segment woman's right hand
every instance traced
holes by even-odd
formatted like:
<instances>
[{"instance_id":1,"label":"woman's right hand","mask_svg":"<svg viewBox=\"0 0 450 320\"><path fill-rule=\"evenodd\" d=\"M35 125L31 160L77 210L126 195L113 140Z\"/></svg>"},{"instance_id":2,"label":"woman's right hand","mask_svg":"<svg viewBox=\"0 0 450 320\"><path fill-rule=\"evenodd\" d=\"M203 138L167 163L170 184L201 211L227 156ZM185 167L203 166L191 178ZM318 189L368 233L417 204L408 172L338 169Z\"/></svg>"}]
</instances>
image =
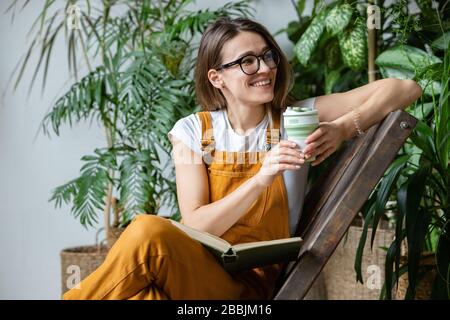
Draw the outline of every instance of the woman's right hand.
<instances>
[{"instance_id":1,"label":"woman's right hand","mask_svg":"<svg viewBox=\"0 0 450 320\"><path fill-rule=\"evenodd\" d=\"M304 154L300 150L297 144L294 142L286 140L282 140L266 154L259 172L254 176L259 184L265 187L270 186L277 175L281 173L285 170L298 170L304 162Z\"/></svg>"}]
</instances>

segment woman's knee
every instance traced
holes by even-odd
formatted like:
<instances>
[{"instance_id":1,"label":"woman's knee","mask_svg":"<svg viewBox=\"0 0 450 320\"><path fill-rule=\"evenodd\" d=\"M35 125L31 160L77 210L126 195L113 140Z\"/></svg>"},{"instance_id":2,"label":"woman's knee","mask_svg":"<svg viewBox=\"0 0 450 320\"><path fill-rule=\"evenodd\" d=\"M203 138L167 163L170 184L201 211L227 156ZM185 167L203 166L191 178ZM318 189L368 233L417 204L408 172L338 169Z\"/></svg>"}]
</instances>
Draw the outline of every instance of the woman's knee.
<instances>
[{"instance_id":1,"label":"woman's knee","mask_svg":"<svg viewBox=\"0 0 450 320\"><path fill-rule=\"evenodd\" d=\"M157 238L162 238L169 230L172 225L167 219L156 215L141 214L136 216L134 220L130 224L127 229L128 235L134 239L139 241L156 239Z\"/></svg>"}]
</instances>

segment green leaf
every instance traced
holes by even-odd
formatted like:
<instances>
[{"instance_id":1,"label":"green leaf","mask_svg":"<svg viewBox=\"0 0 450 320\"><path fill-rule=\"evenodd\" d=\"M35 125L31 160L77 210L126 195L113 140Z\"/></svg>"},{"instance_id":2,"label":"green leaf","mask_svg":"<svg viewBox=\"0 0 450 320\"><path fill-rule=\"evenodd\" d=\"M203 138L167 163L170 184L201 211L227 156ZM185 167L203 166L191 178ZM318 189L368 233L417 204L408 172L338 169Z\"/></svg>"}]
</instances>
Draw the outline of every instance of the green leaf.
<instances>
[{"instance_id":1,"label":"green leaf","mask_svg":"<svg viewBox=\"0 0 450 320\"><path fill-rule=\"evenodd\" d=\"M426 119L433 110L433 103L431 102L427 103L418 103L413 109L409 108L408 109L407 111L412 115L419 120L425 121Z\"/></svg>"},{"instance_id":2,"label":"green leaf","mask_svg":"<svg viewBox=\"0 0 450 320\"><path fill-rule=\"evenodd\" d=\"M124 208L124 213L130 217L140 213L146 213L155 214L159 208L159 204L156 200L158 196L157 190L158 186L164 185L164 180L160 173L153 167L153 161L158 160L154 158L154 153L147 150L143 150L133 154L127 155L120 166L120 198Z\"/></svg>"},{"instance_id":3,"label":"green leaf","mask_svg":"<svg viewBox=\"0 0 450 320\"><path fill-rule=\"evenodd\" d=\"M431 46L434 48L442 50L447 50L448 47L450 43L450 31L448 31L441 35L438 39L437 39L432 42Z\"/></svg>"},{"instance_id":4,"label":"green leaf","mask_svg":"<svg viewBox=\"0 0 450 320\"><path fill-rule=\"evenodd\" d=\"M292 43L296 44L309 25L312 19L308 16L303 16L305 17L299 17L299 21L291 21L286 28L279 30L274 36L281 34L284 32L286 32L288 38Z\"/></svg>"},{"instance_id":5,"label":"green leaf","mask_svg":"<svg viewBox=\"0 0 450 320\"><path fill-rule=\"evenodd\" d=\"M362 19L357 19L355 23L351 28L344 32L339 34L338 38L342 57L344 64L351 68L353 70L361 70L366 67L367 46L367 42L366 27L362 21Z\"/></svg>"},{"instance_id":6,"label":"green leaf","mask_svg":"<svg viewBox=\"0 0 450 320\"><path fill-rule=\"evenodd\" d=\"M436 150L433 139L434 134L432 130L426 123L422 121L418 121L415 128L411 134L410 138L414 143L418 147L423 150L423 154L427 159L431 160L435 158Z\"/></svg>"},{"instance_id":7,"label":"green leaf","mask_svg":"<svg viewBox=\"0 0 450 320\"><path fill-rule=\"evenodd\" d=\"M433 97L436 104L435 119L436 144L438 151L438 156L440 164L441 172L446 170L449 166L450 148L450 101L450 42L448 45L448 49L444 58L443 69L441 83L443 88L438 101L434 95Z\"/></svg>"},{"instance_id":8,"label":"green leaf","mask_svg":"<svg viewBox=\"0 0 450 320\"><path fill-rule=\"evenodd\" d=\"M323 10L313 19L311 23L303 34L300 39L294 47L293 51L300 63L304 66L306 66L310 60L313 53L325 28L325 18L328 10Z\"/></svg>"},{"instance_id":9,"label":"green leaf","mask_svg":"<svg viewBox=\"0 0 450 320\"><path fill-rule=\"evenodd\" d=\"M333 88L334 86L338 81L340 77L340 73L339 70L333 70L325 75L325 92L326 94L330 94L333 92Z\"/></svg>"},{"instance_id":10,"label":"green leaf","mask_svg":"<svg viewBox=\"0 0 450 320\"><path fill-rule=\"evenodd\" d=\"M328 32L335 36L342 32L346 28L350 21L352 16L353 11L352 7L348 4L343 4L334 7L327 16L325 22L326 20L326 28Z\"/></svg>"},{"instance_id":11,"label":"green leaf","mask_svg":"<svg viewBox=\"0 0 450 320\"><path fill-rule=\"evenodd\" d=\"M436 252L436 260L437 274L431 295L431 299L450 299L450 233L450 223L447 223L442 229L439 236L437 249Z\"/></svg>"},{"instance_id":12,"label":"green leaf","mask_svg":"<svg viewBox=\"0 0 450 320\"><path fill-rule=\"evenodd\" d=\"M406 45L401 45L384 51L376 58L375 62L378 66L383 67L387 67L405 69L410 71L415 72L427 66L437 63L441 62L441 59L422 50L418 48Z\"/></svg>"},{"instance_id":13,"label":"green leaf","mask_svg":"<svg viewBox=\"0 0 450 320\"><path fill-rule=\"evenodd\" d=\"M385 78L394 78L404 80L409 79L413 79L414 77L414 72L410 71L406 69L391 67L380 66L380 71L384 79Z\"/></svg>"},{"instance_id":14,"label":"green leaf","mask_svg":"<svg viewBox=\"0 0 450 320\"><path fill-rule=\"evenodd\" d=\"M337 69L340 73L344 67L339 65L341 61L340 57L341 55L338 41L337 39L333 39L327 44L325 48L326 64L328 69L330 70Z\"/></svg>"},{"instance_id":15,"label":"green leaf","mask_svg":"<svg viewBox=\"0 0 450 320\"><path fill-rule=\"evenodd\" d=\"M440 82L427 79L419 79L417 82L421 87L424 93L425 94L429 96L438 95L441 93L442 88Z\"/></svg>"},{"instance_id":16,"label":"green leaf","mask_svg":"<svg viewBox=\"0 0 450 320\"><path fill-rule=\"evenodd\" d=\"M305 7L305 4L306 0L297 0L296 5L296 10L299 17L300 17L304 14L303 13Z\"/></svg>"},{"instance_id":17,"label":"green leaf","mask_svg":"<svg viewBox=\"0 0 450 320\"><path fill-rule=\"evenodd\" d=\"M407 292L407 298L413 298L415 294L415 289L420 259L422 251L424 240L430 217L424 209L420 207L420 203L425 190L426 181L430 172L430 167L428 162L424 161L417 171L413 173L409 179L402 186L399 190L397 195L398 207L405 217L405 227L408 245L408 278L409 286Z\"/></svg>"},{"instance_id":18,"label":"green leaf","mask_svg":"<svg viewBox=\"0 0 450 320\"><path fill-rule=\"evenodd\" d=\"M100 110L104 92L103 84L104 72L102 68L98 68L89 74L71 87L68 92L58 99L52 109L53 110L46 115L42 123L42 129L47 134L50 124L54 132L59 135L61 125L66 124L72 125L88 118Z\"/></svg>"},{"instance_id":19,"label":"green leaf","mask_svg":"<svg viewBox=\"0 0 450 320\"><path fill-rule=\"evenodd\" d=\"M362 262L363 254L366 242L368 230L370 223L373 219L374 208L375 203L374 202L375 197L371 197L366 203L369 207L368 211L364 219L364 223L362 232L359 241L355 257L354 267L356 274L356 281L363 283L362 270Z\"/></svg>"},{"instance_id":20,"label":"green leaf","mask_svg":"<svg viewBox=\"0 0 450 320\"><path fill-rule=\"evenodd\" d=\"M412 215L407 216L406 223L407 223L406 228L410 230L410 234L408 238L408 288L406 298L411 299L415 298L416 287L420 278L418 277L419 272L420 262L427 233L431 217L425 209L420 208L416 216Z\"/></svg>"},{"instance_id":21,"label":"green leaf","mask_svg":"<svg viewBox=\"0 0 450 320\"><path fill-rule=\"evenodd\" d=\"M391 295L392 289L397 281L397 279L393 277L393 270L392 270L394 255L397 249L397 243L394 242L392 247L388 248L386 257L385 268L385 274L388 274L385 278L385 283L384 283L380 293L380 299L390 300L392 299ZM407 266L401 266L397 273L399 277L407 272ZM387 292L389 292L389 297L387 293ZM389 277L389 282L387 281Z\"/></svg>"},{"instance_id":22,"label":"green leaf","mask_svg":"<svg viewBox=\"0 0 450 320\"><path fill-rule=\"evenodd\" d=\"M71 211L75 218L79 219L81 224L86 227L94 225L98 221L97 212L102 213L105 205L104 201L109 183L112 183L112 179L109 176L107 170L116 170L116 164L114 151L105 149L95 149L95 155L85 156L81 159L86 162L81 169L81 176L71 181L66 184L55 189L51 198L49 201L55 201L58 207L63 202L67 203L72 202L72 206Z\"/></svg>"},{"instance_id":23,"label":"green leaf","mask_svg":"<svg viewBox=\"0 0 450 320\"><path fill-rule=\"evenodd\" d=\"M393 243L395 250L392 254L391 268L392 266L392 261L395 266L395 274L397 280L401 274L399 274L400 270L401 244L401 243L406 236L406 232L403 228L405 216L404 211L398 210L395 217L395 237ZM397 192L397 199L399 198L398 191ZM387 274L386 276L386 282L388 281ZM388 257L386 256L386 266ZM400 186L399 190L402 187Z\"/></svg>"},{"instance_id":24,"label":"green leaf","mask_svg":"<svg viewBox=\"0 0 450 320\"><path fill-rule=\"evenodd\" d=\"M398 67L394 67L380 66L380 71L384 79L385 78L394 78L403 80L410 79L414 79L415 76L414 71ZM441 90L441 86L440 82L431 80L423 79L419 79L417 82L421 87L425 95L431 96L440 94Z\"/></svg>"},{"instance_id":25,"label":"green leaf","mask_svg":"<svg viewBox=\"0 0 450 320\"><path fill-rule=\"evenodd\" d=\"M406 163L410 159L411 155L407 154L396 159L390 166L386 174L382 179L378 189L376 199L375 206L375 210L373 218L372 234L371 239L371 248L373 248L373 244L374 242L378 224L382 216L385 212L386 204L389 198L397 180L399 176L404 168Z\"/></svg>"},{"instance_id":26,"label":"green leaf","mask_svg":"<svg viewBox=\"0 0 450 320\"><path fill-rule=\"evenodd\" d=\"M387 300L392 300L392 290L397 280L401 274L398 261L399 260L400 246L402 240L404 239L405 235L402 231L390 245L386 254L385 267L385 276L384 293ZM394 270L394 264L395 266L395 272ZM394 273L396 274L394 278Z\"/></svg>"}]
</instances>

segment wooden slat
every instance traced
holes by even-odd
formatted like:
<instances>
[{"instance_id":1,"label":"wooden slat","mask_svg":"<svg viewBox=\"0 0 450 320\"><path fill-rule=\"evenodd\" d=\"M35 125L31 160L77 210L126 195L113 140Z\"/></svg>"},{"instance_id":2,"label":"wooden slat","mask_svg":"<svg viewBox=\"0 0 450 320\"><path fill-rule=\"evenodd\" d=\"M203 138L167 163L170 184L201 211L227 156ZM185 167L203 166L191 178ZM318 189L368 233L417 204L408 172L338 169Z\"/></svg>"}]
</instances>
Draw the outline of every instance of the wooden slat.
<instances>
[{"instance_id":1,"label":"wooden slat","mask_svg":"<svg viewBox=\"0 0 450 320\"><path fill-rule=\"evenodd\" d=\"M296 234L300 234L304 235L307 228L326 202L335 186L337 185L349 164L358 152L363 144L364 139L353 139L346 142L343 147L339 151L335 153L334 158L329 160L334 164L329 167L327 171L322 174L308 193L305 199L302 218L302 222L298 227ZM370 134L370 129L366 134Z\"/></svg>"},{"instance_id":2,"label":"wooden slat","mask_svg":"<svg viewBox=\"0 0 450 320\"><path fill-rule=\"evenodd\" d=\"M279 299L302 299L306 294L325 265L366 200L393 160L415 126L417 119L405 112L400 110L390 114L378 125L373 126L364 136L354 139L345 145L336 157L336 161L324 177L319 178L315 185L309 192L305 200L304 213L297 234L303 237L304 243L298 260L287 265L285 276L279 286L280 288L274 298Z\"/></svg>"}]
</instances>

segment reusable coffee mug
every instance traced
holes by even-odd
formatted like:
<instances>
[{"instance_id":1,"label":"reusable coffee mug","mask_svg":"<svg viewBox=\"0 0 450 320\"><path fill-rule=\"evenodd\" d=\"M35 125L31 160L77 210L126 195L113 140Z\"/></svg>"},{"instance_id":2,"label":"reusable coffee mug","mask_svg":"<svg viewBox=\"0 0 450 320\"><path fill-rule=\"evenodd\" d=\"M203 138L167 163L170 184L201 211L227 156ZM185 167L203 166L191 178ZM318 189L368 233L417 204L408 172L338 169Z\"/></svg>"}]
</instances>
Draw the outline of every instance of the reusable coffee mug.
<instances>
[{"instance_id":1,"label":"reusable coffee mug","mask_svg":"<svg viewBox=\"0 0 450 320\"><path fill-rule=\"evenodd\" d=\"M288 107L286 111L283 114L284 127L288 136L288 140L296 142L300 147L302 151L306 146L305 140L319 125L319 121L318 114L317 110L305 107ZM305 162L309 162L314 161L316 157L315 156L305 160Z\"/></svg>"}]
</instances>

